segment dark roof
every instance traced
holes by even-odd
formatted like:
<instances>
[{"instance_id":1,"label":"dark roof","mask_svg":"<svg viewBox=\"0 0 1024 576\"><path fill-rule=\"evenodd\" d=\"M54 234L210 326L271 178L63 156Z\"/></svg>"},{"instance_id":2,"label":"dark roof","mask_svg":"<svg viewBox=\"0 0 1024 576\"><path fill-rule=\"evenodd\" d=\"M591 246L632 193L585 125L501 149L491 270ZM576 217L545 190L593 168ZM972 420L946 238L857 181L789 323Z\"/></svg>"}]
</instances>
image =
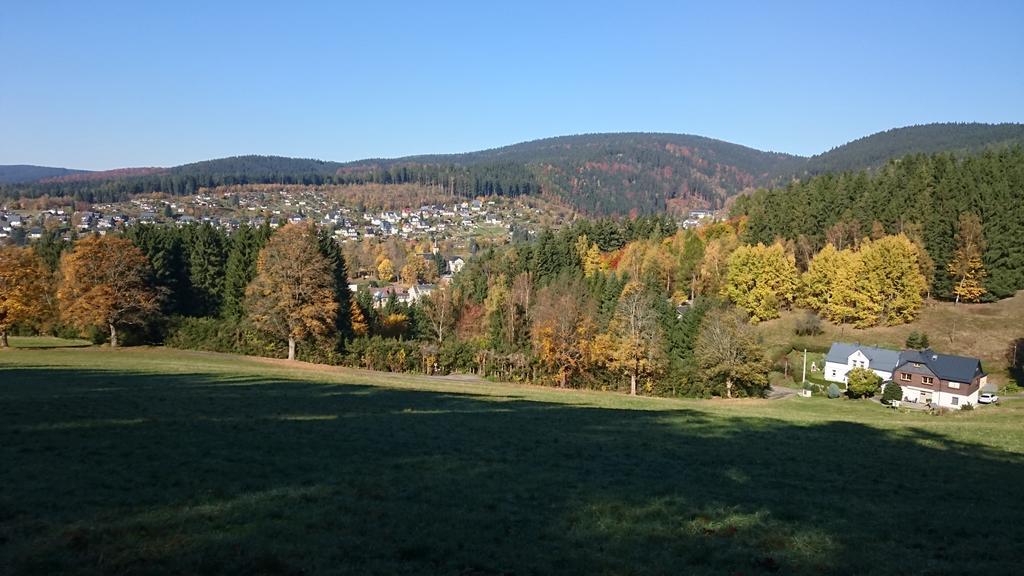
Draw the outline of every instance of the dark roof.
<instances>
[{"instance_id":1,"label":"dark roof","mask_svg":"<svg viewBox=\"0 0 1024 576\"><path fill-rule=\"evenodd\" d=\"M900 352L881 348L841 342L834 342L831 347L826 357L826 361L841 364L847 364L850 355L859 350L869 359L869 368L892 372L900 362Z\"/></svg>"},{"instance_id":2,"label":"dark roof","mask_svg":"<svg viewBox=\"0 0 1024 576\"><path fill-rule=\"evenodd\" d=\"M972 382L975 377L984 375L979 359L952 355L940 354L930 349L926 349L921 351L909 350L901 354L900 364L908 362L925 364L941 380L967 383Z\"/></svg>"}]
</instances>

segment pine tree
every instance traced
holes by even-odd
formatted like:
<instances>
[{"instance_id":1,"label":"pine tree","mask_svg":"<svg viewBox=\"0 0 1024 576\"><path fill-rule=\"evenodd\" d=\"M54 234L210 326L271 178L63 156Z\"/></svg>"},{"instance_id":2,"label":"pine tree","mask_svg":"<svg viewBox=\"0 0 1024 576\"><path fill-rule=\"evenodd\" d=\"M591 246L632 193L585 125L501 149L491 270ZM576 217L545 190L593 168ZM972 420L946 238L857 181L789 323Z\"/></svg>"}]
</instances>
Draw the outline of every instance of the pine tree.
<instances>
[{"instance_id":1,"label":"pine tree","mask_svg":"<svg viewBox=\"0 0 1024 576\"><path fill-rule=\"evenodd\" d=\"M230 239L230 246L225 268L224 294L223 299L223 314L226 318L239 319L245 316L244 308L245 294L246 288L255 276L258 257L260 252L269 237L269 226L265 232L260 229L255 229L247 225L243 225L238 228Z\"/></svg>"},{"instance_id":2,"label":"pine tree","mask_svg":"<svg viewBox=\"0 0 1024 576\"><path fill-rule=\"evenodd\" d=\"M353 337L353 330L351 312L351 291L348 285L348 272L345 259L339 244L327 230L320 230L317 237L318 249L327 262L335 288L335 301L338 305L334 331L338 338L336 349L339 351L343 350L345 341Z\"/></svg>"},{"instance_id":3,"label":"pine tree","mask_svg":"<svg viewBox=\"0 0 1024 576\"><path fill-rule=\"evenodd\" d=\"M189 282L191 286L192 296L189 313L199 316L219 316L224 294L226 253L224 235L208 223L192 228L188 247L189 261Z\"/></svg>"}]
</instances>

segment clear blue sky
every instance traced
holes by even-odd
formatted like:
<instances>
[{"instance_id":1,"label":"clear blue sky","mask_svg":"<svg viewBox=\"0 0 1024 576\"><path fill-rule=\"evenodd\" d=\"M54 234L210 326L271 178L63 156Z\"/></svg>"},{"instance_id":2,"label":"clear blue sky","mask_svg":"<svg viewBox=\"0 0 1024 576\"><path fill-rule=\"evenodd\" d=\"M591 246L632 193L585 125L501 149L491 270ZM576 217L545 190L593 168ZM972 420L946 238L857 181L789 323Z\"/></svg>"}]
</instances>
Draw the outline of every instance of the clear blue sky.
<instances>
[{"instance_id":1,"label":"clear blue sky","mask_svg":"<svg viewBox=\"0 0 1024 576\"><path fill-rule=\"evenodd\" d=\"M701 134L758 148L810 155L873 132L904 125L942 121L1024 122L1024 2L848 2L680 2L278 2L67 2L7 0L0 12L0 164L25 163L95 169L135 166L166 166L222 156L256 153L340 160L476 150L544 137L585 132L650 131Z\"/></svg>"}]
</instances>

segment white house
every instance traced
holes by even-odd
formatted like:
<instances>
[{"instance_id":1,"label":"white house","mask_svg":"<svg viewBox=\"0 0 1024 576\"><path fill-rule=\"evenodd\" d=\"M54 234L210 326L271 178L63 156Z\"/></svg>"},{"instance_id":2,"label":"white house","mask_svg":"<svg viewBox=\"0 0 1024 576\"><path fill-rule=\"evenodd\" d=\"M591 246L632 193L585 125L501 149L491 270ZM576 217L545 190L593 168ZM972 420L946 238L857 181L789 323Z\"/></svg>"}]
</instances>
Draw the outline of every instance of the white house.
<instances>
[{"instance_id":1,"label":"white house","mask_svg":"<svg viewBox=\"0 0 1024 576\"><path fill-rule=\"evenodd\" d=\"M851 369L859 367L870 369L884 380L891 380L893 372L900 361L900 352L891 350L855 344L835 342L831 347L827 355L823 375L827 381L845 384L847 380L847 374Z\"/></svg>"},{"instance_id":2,"label":"white house","mask_svg":"<svg viewBox=\"0 0 1024 576\"><path fill-rule=\"evenodd\" d=\"M460 257L456 257L455 259L448 261L448 265L449 269L453 275L461 272L465 265L465 261Z\"/></svg>"}]
</instances>

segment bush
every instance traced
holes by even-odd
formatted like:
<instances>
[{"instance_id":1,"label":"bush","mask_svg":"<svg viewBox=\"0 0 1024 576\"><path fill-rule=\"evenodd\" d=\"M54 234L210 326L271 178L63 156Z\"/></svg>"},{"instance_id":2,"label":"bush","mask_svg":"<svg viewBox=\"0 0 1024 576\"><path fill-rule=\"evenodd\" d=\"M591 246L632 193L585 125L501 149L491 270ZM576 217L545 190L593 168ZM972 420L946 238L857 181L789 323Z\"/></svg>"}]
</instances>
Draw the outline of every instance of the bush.
<instances>
[{"instance_id":1,"label":"bush","mask_svg":"<svg viewBox=\"0 0 1024 576\"><path fill-rule=\"evenodd\" d=\"M818 315L812 312L808 311L797 320L794 330L795 334L799 336L813 336L822 334L824 332L821 319Z\"/></svg>"},{"instance_id":2,"label":"bush","mask_svg":"<svg viewBox=\"0 0 1024 576\"><path fill-rule=\"evenodd\" d=\"M916 331L912 331L908 336L905 342L907 348L917 350L921 350L929 347L929 339L926 333Z\"/></svg>"},{"instance_id":3,"label":"bush","mask_svg":"<svg viewBox=\"0 0 1024 576\"><path fill-rule=\"evenodd\" d=\"M879 390L882 382L882 378L872 371L866 368L859 367L850 370L847 376L848 393L852 398L873 397Z\"/></svg>"},{"instance_id":4,"label":"bush","mask_svg":"<svg viewBox=\"0 0 1024 576\"><path fill-rule=\"evenodd\" d=\"M974 410L974 405L968 402L968 403L963 404L960 409L962 411L970 411Z\"/></svg>"},{"instance_id":5,"label":"bush","mask_svg":"<svg viewBox=\"0 0 1024 576\"><path fill-rule=\"evenodd\" d=\"M883 404L891 404L892 401L902 401L902 388L895 382L891 381L886 383L883 390L882 401Z\"/></svg>"},{"instance_id":6,"label":"bush","mask_svg":"<svg viewBox=\"0 0 1024 576\"><path fill-rule=\"evenodd\" d=\"M834 382L828 386L827 393L828 397L832 399L838 398L842 394L839 388Z\"/></svg>"}]
</instances>

